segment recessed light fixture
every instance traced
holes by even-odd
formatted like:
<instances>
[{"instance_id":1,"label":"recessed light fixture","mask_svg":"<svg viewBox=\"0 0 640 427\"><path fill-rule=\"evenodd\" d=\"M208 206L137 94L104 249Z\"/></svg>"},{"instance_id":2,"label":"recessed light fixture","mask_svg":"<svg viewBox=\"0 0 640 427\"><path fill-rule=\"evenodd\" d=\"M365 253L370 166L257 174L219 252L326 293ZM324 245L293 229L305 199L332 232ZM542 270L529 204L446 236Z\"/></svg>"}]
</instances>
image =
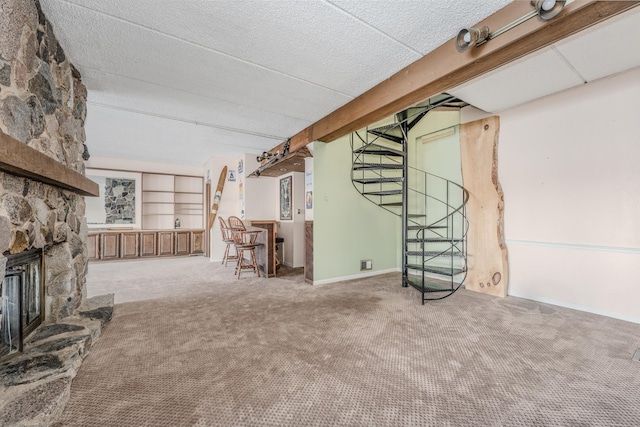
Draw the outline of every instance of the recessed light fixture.
<instances>
[{"instance_id":1,"label":"recessed light fixture","mask_svg":"<svg viewBox=\"0 0 640 427\"><path fill-rule=\"evenodd\" d=\"M280 171L287 171L287 169L285 168L280 168Z\"/></svg>"},{"instance_id":2,"label":"recessed light fixture","mask_svg":"<svg viewBox=\"0 0 640 427\"><path fill-rule=\"evenodd\" d=\"M296 162L292 164L295 166L299 166L302 164L298 162Z\"/></svg>"}]
</instances>

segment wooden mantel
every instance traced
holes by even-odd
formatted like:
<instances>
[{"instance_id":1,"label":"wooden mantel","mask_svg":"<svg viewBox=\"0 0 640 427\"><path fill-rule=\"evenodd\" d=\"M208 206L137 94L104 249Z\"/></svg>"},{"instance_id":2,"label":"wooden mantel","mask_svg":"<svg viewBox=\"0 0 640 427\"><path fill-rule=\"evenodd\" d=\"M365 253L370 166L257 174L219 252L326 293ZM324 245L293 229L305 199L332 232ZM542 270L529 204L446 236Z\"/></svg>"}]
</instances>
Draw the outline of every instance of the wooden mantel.
<instances>
[{"instance_id":1,"label":"wooden mantel","mask_svg":"<svg viewBox=\"0 0 640 427\"><path fill-rule=\"evenodd\" d=\"M79 173L8 135L0 132L0 170L62 188L84 196L99 196L99 185Z\"/></svg>"}]
</instances>

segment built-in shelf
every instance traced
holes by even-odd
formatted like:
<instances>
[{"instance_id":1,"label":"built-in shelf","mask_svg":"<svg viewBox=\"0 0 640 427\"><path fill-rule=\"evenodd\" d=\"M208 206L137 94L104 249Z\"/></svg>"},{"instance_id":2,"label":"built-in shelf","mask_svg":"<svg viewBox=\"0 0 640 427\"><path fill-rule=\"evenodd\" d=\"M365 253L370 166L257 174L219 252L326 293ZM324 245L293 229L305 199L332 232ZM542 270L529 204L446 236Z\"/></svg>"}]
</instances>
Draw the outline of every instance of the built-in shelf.
<instances>
[{"instance_id":1,"label":"built-in shelf","mask_svg":"<svg viewBox=\"0 0 640 427\"><path fill-rule=\"evenodd\" d=\"M142 203L143 229L173 229L178 218L180 222L180 226L184 228L197 229L202 228L204 223L204 193L203 178L195 176L175 175L155 173L142 173Z\"/></svg>"}]
</instances>

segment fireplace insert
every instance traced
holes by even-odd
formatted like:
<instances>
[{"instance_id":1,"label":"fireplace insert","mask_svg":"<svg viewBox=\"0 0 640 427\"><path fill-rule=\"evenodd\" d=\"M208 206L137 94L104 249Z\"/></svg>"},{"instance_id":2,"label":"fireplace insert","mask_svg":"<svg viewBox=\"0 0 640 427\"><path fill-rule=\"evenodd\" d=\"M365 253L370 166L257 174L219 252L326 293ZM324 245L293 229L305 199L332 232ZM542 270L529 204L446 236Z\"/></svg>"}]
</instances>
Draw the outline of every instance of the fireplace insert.
<instances>
[{"instance_id":1,"label":"fireplace insert","mask_svg":"<svg viewBox=\"0 0 640 427\"><path fill-rule=\"evenodd\" d=\"M0 360L21 351L24 338L30 334L37 326L41 324L44 317L44 287L42 250L36 249L13 255L7 255L7 262L4 280L0 286Z\"/></svg>"}]
</instances>

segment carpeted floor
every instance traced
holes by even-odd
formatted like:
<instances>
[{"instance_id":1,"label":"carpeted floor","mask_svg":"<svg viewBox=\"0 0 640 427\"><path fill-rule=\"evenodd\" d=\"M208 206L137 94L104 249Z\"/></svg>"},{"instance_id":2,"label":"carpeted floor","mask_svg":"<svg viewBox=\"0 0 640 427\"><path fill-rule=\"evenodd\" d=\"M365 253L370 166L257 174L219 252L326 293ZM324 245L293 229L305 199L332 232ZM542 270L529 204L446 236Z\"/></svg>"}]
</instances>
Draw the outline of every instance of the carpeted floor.
<instances>
[{"instance_id":1,"label":"carpeted floor","mask_svg":"<svg viewBox=\"0 0 640 427\"><path fill-rule=\"evenodd\" d=\"M640 426L640 363L630 360L640 343L640 325L514 298L498 299L463 291L443 301L421 306L416 290L400 287L397 273L369 279L313 287L302 283L301 275L280 279L233 278L232 271L200 258L90 264L89 291L91 295L118 288L116 301L132 301L116 304L114 318L90 353L73 383L71 399L57 426L299 426L318 425L380 426L419 425L466 426L494 425L515 426ZM143 292L156 299L141 300L135 293Z\"/></svg>"}]
</instances>

